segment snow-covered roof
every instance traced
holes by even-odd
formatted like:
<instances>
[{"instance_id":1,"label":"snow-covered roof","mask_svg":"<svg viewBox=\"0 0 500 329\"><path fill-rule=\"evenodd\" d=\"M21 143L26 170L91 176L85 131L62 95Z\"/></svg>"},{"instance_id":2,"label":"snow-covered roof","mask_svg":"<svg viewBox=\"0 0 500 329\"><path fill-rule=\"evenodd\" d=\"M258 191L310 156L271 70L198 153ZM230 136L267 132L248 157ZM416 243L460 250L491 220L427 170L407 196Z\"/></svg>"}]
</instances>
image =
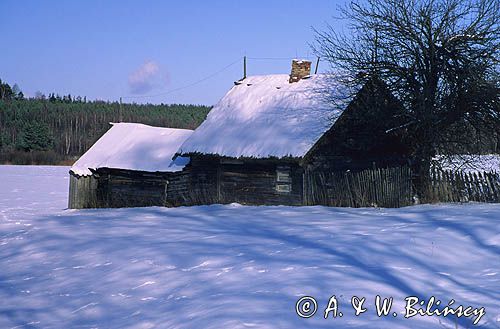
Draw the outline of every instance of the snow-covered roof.
<instances>
[{"instance_id":1,"label":"snow-covered roof","mask_svg":"<svg viewBox=\"0 0 500 329\"><path fill-rule=\"evenodd\" d=\"M332 127L341 110L335 110L325 93L325 88L338 92L338 88L327 82L330 78L325 75L314 75L290 84L288 74L278 75L252 76L240 81L215 105L208 115L206 119L182 145L178 153L186 155L191 153L210 154L237 158L242 157L262 158L275 157L303 157L325 132Z\"/></svg>"},{"instance_id":2,"label":"snow-covered roof","mask_svg":"<svg viewBox=\"0 0 500 329\"><path fill-rule=\"evenodd\" d=\"M132 123L114 123L110 129L83 155L76 162L70 169L74 174L81 176L92 175L90 169L105 168L123 169L143 171L160 172L173 172L182 170L189 161L189 158L181 157L177 157L174 162L172 159L179 147L193 132L193 130L154 127L142 124Z\"/></svg>"}]
</instances>

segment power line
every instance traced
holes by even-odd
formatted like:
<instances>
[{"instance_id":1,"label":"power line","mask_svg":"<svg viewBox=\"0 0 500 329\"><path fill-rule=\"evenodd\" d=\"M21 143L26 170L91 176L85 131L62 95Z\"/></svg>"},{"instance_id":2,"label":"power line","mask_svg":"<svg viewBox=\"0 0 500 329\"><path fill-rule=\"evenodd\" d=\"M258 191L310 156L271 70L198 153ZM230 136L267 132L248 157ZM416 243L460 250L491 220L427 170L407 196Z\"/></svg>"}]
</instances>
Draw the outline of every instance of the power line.
<instances>
[{"instance_id":1,"label":"power line","mask_svg":"<svg viewBox=\"0 0 500 329\"><path fill-rule=\"evenodd\" d=\"M123 98L131 99L144 98L156 97L165 95L173 93L177 91L185 89L194 86L211 78L226 70L232 66L242 61L242 59L240 58L215 72L205 77L187 85L177 88L160 93L151 95L126 96L123 96Z\"/></svg>"},{"instance_id":2,"label":"power line","mask_svg":"<svg viewBox=\"0 0 500 329\"><path fill-rule=\"evenodd\" d=\"M236 64L243 60L240 58L215 72L203 78L191 83L184 86L163 92L155 94L149 95L124 96L120 98L127 99L134 99L149 98L167 95L184 89L189 88L205 81L215 76L231 67ZM284 60L291 60L299 58L304 59L311 59L316 57L306 56L301 57L247 57L248 59L253 60L277 60L275 61Z\"/></svg>"}]
</instances>

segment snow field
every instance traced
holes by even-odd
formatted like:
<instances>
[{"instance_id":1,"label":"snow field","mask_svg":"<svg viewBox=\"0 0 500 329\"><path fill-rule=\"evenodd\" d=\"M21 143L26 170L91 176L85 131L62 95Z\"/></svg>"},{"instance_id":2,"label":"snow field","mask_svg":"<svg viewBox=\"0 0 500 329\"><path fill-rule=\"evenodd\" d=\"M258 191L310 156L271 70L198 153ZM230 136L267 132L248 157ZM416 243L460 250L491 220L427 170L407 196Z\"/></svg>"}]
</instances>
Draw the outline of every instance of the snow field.
<instances>
[{"instance_id":1,"label":"snow field","mask_svg":"<svg viewBox=\"0 0 500 329\"><path fill-rule=\"evenodd\" d=\"M193 207L80 210L66 210L68 182L67 167L36 167L0 166L0 328L346 328L350 327L363 328L500 328L500 204L426 205L396 209L361 209L316 207L248 207L235 204ZM484 307L486 313L477 326L472 325L473 318L415 317L403 318L406 296L417 296L427 300L433 295L445 304L452 299L465 306ZM295 314L295 301L306 295L316 297L319 309L315 316L305 320ZM375 295L394 298L393 309L398 315L378 318L374 310ZM344 317L323 319L322 314L332 294L338 298ZM367 298L367 312L356 318L349 302L352 295Z\"/></svg>"}]
</instances>

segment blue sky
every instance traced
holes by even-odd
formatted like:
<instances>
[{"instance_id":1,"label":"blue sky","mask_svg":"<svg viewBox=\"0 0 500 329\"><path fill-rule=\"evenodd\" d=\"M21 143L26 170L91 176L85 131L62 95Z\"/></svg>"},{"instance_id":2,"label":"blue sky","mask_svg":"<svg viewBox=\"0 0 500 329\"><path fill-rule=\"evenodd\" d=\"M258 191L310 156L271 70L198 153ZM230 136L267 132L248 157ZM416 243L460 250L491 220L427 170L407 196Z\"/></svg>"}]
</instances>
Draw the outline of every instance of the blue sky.
<instances>
[{"instance_id":1,"label":"blue sky","mask_svg":"<svg viewBox=\"0 0 500 329\"><path fill-rule=\"evenodd\" d=\"M17 83L26 94L32 96L37 91L86 96L90 99L117 100L121 96L128 102L215 104L242 74L242 56L248 55L248 74L289 73L290 60L259 60L250 58L285 58L314 56L308 44L313 43L314 35L311 26L321 29L329 23L342 28L339 22L334 22L332 18L343 1L270 0L266 1L106 1L70 1L0 0L0 29L2 33L2 44L0 52L0 79L12 84ZM173 90L186 86L212 75L212 77L190 87L168 93ZM321 63L320 70L327 69L327 63Z\"/></svg>"}]
</instances>

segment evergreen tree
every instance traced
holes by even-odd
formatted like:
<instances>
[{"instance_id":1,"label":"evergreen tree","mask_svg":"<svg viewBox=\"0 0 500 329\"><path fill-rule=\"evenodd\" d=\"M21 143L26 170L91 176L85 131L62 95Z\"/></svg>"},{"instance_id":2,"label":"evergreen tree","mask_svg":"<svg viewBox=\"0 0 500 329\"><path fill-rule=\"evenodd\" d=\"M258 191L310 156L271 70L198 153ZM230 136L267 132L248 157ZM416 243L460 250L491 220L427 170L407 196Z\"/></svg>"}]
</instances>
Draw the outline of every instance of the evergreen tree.
<instances>
[{"instance_id":1,"label":"evergreen tree","mask_svg":"<svg viewBox=\"0 0 500 329\"><path fill-rule=\"evenodd\" d=\"M13 92L9 84L5 83L3 83L0 79L0 100L8 100L12 99L13 93Z\"/></svg>"},{"instance_id":2,"label":"evergreen tree","mask_svg":"<svg viewBox=\"0 0 500 329\"><path fill-rule=\"evenodd\" d=\"M21 134L21 137L18 143L18 148L19 148L25 151L40 151L47 150L51 148L53 142L53 138L48 126L45 124L34 121L26 124Z\"/></svg>"},{"instance_id":3,"label":"evergreen tree","mask_svg":"<svg viewBox=\"0 0 500 329\"><path fill-rule=\"evenodd\" d=\"M20 88L16 82L12 87L12 92L13 96L15 99L19 99L19 94L22 94L22 92Z\"/></svg>"}]
</instances>

